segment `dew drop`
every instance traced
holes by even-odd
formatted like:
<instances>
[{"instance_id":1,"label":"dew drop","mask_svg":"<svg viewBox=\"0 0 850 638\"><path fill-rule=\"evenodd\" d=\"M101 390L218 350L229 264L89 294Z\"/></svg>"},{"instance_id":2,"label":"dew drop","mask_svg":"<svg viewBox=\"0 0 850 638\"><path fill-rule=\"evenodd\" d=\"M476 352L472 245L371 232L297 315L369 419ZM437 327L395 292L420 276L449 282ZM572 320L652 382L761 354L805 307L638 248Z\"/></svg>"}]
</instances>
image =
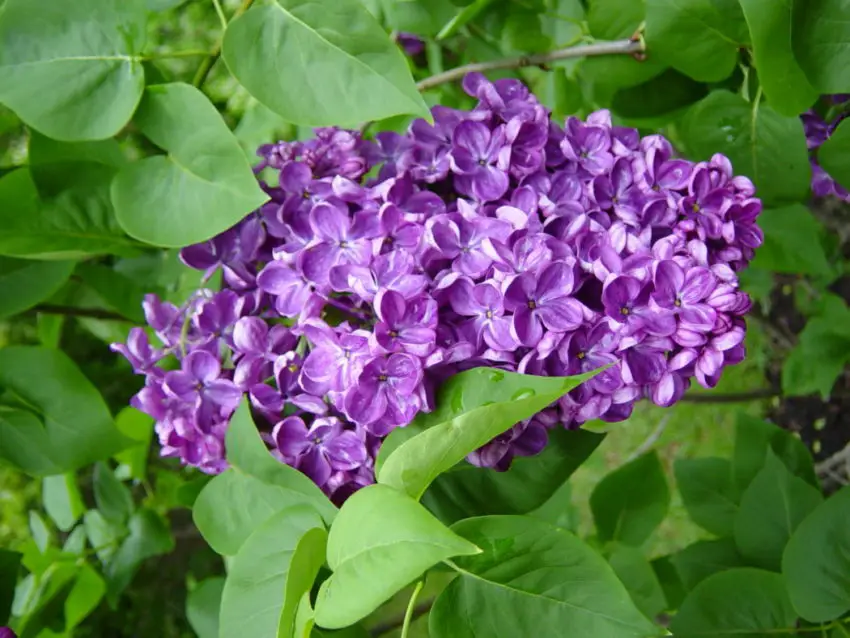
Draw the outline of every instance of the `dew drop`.
<instances>
[{"instance_id":1,"label":"dew drop","mask_svg":"<svg viewBox=\"0 0 850 638\"><path fill-rule=\"evenodd\" d=\"M463 412L463 392L459 390L452 394L450 401L451 410L456 414Z\"/></svg>"},{"instance_id":2,"label":"dew drop","mask_svg":"<svg viewBox=\"0 0 850 638\"><path fill-rule=\"evenodd\" d=\"M503 372L495 370L490 370L487 374L489 380L493 382L499 382L503 380L505 376Z\"/></svg>"},{"instance_id":3,"label":"dew drop","mask_svg":"<svg viewBox=\"0 0 850 638\"><path fill-rule=\"evenodd\" d=\"M513 393L512 400L516 401L525 399L533 397L535 395L535 391L531 389L523 389Z\"/></svg>"}]
</instances>

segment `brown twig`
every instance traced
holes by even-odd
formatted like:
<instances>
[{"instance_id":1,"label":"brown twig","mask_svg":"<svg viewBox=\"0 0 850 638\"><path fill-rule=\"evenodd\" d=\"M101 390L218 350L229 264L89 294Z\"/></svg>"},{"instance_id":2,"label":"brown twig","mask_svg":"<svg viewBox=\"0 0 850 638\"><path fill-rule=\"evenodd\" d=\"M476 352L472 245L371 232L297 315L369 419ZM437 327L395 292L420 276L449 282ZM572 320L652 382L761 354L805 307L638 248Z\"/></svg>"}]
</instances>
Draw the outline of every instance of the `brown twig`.
<instances>
[{"instance_id":1,"label":"brown twig","mask_svg":"<svg viewBox=\"0 0 850 638\"><path fill-rule=\"evenodd\" d=\"M551 51L546 53L530 55L465 65L435 75L418 82L417 87L421 92L442 84L461 79L469 72L483 72L502 69L515 69L545 65L554 61L572 58L608 55L638 55L643 53L644 45L641 39L627 39L616 41L595 43L570 47Z\"/></svg>"},{"instance_id":2,"label":"brown twig","mask_svg":"<svg viewBox=\"0 0 850 638\"><path fill-rule=\"evenodd\" d=\"M213 66L220 57L224 38L224 33L210 54L204 59L196 72L192 83L195 87L200 89L205 82ZM243 0L242 4L235 12L231 20L232 21L247 11L255 0Z\"/></svg>"},{"instance_id":3,"label":"brown twig","mask_svg":"<svg viewBox=\"0 0 850 638\"><path fill-rule=\"evenodd\" d=\"M107 310L95 308L83 308L53 304L40 304L31 309L37 313L68 316L118 321L134 323L133 320L118 313Z\"/></svg>"}]
</instances>

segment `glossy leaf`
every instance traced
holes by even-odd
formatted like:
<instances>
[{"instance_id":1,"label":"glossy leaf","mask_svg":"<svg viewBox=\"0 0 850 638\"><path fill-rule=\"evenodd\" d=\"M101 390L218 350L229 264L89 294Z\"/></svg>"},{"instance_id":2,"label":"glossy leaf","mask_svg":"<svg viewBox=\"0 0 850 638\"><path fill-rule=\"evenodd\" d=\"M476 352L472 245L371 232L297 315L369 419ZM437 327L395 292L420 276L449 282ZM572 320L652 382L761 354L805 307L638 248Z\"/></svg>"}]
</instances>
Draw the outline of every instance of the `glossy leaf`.
<instances>
[{"instance_id":1,"label":"glossy leaf","mask_svg":"<svg viewBox=\"0 0 850 638\"><path fill-rule=\"evenodd\" d=\"M66 633L81 623L97 606L105 595L106 585L103 579L97 571L87 564L83 564L77 576L76 580L64 602L65 628Z\"/></svg>"},{"instance_id":2,"label":"glossy leaf","mask_svg":"<svg viewBox=\"0 0 850 638\"><path fill-rule=\"evenodd\" d=\"M17 552L6 549L0 548L0 623L6 624L11 613L12 603L15 595L15 591L21 559L21 554Z\"/></svg>"},{"instance_id":3,"label":"glossy leaf","mask_svg":"<svg viewBox=\"0 0 850 638\"><path fill-rule=\"evenodd\" d=\"M169 155L148 157L125 166L113 181L111 195L118 221L129 235L155 245L177 247L204 241L234 225L268 199L259 186L237 141L208 99L198 89L185 84L175 83L148 87L134 119L140 131Z\"/></svg>"},{"instance_id":4,"label":"glossy leaf","mask_svg":"<svg viewBox=\"0 0 850 638\"><path fill-rule=\"evenodd\" d=\"M219 621L220 609L225 578L221 577L212 577L204 580L199 583L188 593L186 603L186 616L189 623L198 638L219 638Z\"/></svg>"},{"instance_id":5,"label":"glossy leaf","mask_svg":"<svg viewBox=\"0 0 850 638\"><path fill-rule=\"evenodd\" d=\"M731 536L738 511L737 496L733 483L731 463L725 458L704 458L676 460L674 467L676 481L689 517L701 527L718 536Z\"/></svg>"},{"instance_id":6,"label":"glossy leaf","mask_svg":"<svg viewBox=\"0 0 850 638\"><path fill-rule=\"evenodd\" d=\"M669 557L687 590L690 590L712 574L737 567L742 567L746 565L745 560L740 555L734 542L731 538L709 541L699 541L690 545Z\"/></svg>"},{"instance_id":7,"label":"glossy leaf","mask_svg":"<svg viewBox=\"0 0 850 638\"><path fill-rule=\"evenodd\" d=\"M557 428L548 433L549 441L542 453L531 457L519 457L514 459L509 470L504 472L463 464L437 478L423 496L423 503L444 522L452 523L463 518L492 514L525 514L542 506L570 476L593 452L605 436L583 430L569 430Z\"/></svg>"},{"instance_id":8,"label":"glossy leaf","mask_svg":"<svg viewBox=\"0 0 850 638\"><path fill-rule=\"evenodd\" d=\"M74 261L53 261L47 262L23 260L0 257L0 318L8 317L27 310L56 293L69 278L74 268Z\"/></svg>"},{"instance_id":9,"label":"glossy leaf","mask_svg":"<svg viewBox=\"0 0 850 638\"><path fill-rule=\"evenodd\" d=\"M45 509L51 519L61 531L66 532L70 531L85 511L85 506L74 473L50 476L44 478L42 482L42 501Z\"/></svg>"},{"instance_id":10,"label":"glossy leaf","mask_svg":"<svg viewBox=\"0 0 850 638\"><path fill-rule=\"evenodd\" d=\"M653 619L668 607L663 589L655 572L642 551L636 548L627 546L618 546L608 557L608 561L617 576L625 586L635 605L648 618Z\"/></svg>"},{"instance_id":11,"label":"glossy leaf","mask_svg":"<svg viewBox=\"0 0 850 638\"><path fill-rule=\"evenodd\" d=\"M742 496L740 509L734 523L734 535L736 544L742 554L759 566L779 572L783 551L790 537L802 520L824 500L819 490L789 472L785 465L772 451L768 451L765 465L756 476Z\"/></svg>"},{"instance_id":12,"label":"glossy leaf","mask_svg":"<svg viewBox=\"0 0 850 638\"><path fill-rule=\"evenodd\" d=\"M294 555L302 538L314 528L324 535L323 521L313 509L304 504L279 511L257 528L242 546L231 562L223 590L220 620L220 636L246 635L251 636L290 636L296 607L303 591L293 600L284 593L292 579L311 580L305 587L308 591L323 560L323 544L310 544L301 550L312 553L304 564L296 565ZM293 571L298 567L302 568L301 574ZM278 633L279 625L283 631Z\"/></svg>"},{"instance_id":13,"label":"glossy leaf","mask_svg":"<svg viewBox=\"0 0 850 638\"><path fill-rule=\"evenodd\" d=\"M826 233L824 226L812 213L809 208L801 204L796 204L785 207L765 210L759 217L759 225L764 234L764 243L756 252L752 266L781 273L810 275L820 277L829 277L836 271L827 256L824 244ZM801 251L796 248L805 244L806 250Z\"/></svg>"},{"instance_id":14,"label":"glossy leaf","mask_svg":"<svg viewBox=\"0 0 850 638\"><path fill-rule=\"evenodd\" d=\"M707 160L715 153L723 153L729 157L737 174L744 175L752 179L762 200L768 206L800 200L808 193L811 173L803 128L800 118L780 116L766 102L755 105L748 103L740 96L724 90L716 90L689 110L682 122L680 134L692 160Z\"/></svg>"},{"instance_id":15,"label":"glossy leaf","mask_svg":"<svg viewBox=\"0 0 850 638\"><path fill-rule=\"evenodd\" d=\"M229 24L223 44L223 57L233 75L256 99L291 122L314 126L354 126L400 114L409 114L430 117L426 106L415 87L403 55L374 18L357 0L279 0L268 5L254 7Z\"/></svg>"},{"instance_id":16,"label":"glossy leaf","mask_svg":"<svg viewBox=\"0 0 850 638\"><path fill-rule=\"evenodd\" d=\"M728 33L728 21L739 19L743 22L743 15L722 15L710 0L646 0L646 40L648 50L660 60L694 79L705 82L719 82L732 73L738 58L738 49L741 43L735 41Z\"/></svg>"},{"instance_id":17,"label":"glossy leaf","mask_svg":"<svg viewBox=\"0 0 850 638\"><path fill-rule=\"evenodd\" d=\"M671 622L671 630L677 638L736 635L757 637L781 633L794 633L796 615L786 592L782 577L778 574L751 568L738 568L715 574L698 585L688 596Z\"/></svg>"},{"instance_id":18,"label":"glossy leaf","mask_svg":"<svg viewBox=\"0 0 850 638\"><path fill-rule=\"evenodd\" d=\"M850 24L847 20L850 3L846 0L807 0L796 5L799 9L794 15L792 38L795 56L807 77L817 92L824 94L841 94L850 91Z\"/></svg>"},{"instance_id":19,"label":"glossy leaf","mask_svg":"<svg viewBox=\"0 0 850 638\"><path fill-rule=\"evenodd\" d=\"M641 456L604 477L591 493L590 504L599 539L603 541L617 541L627 545L639 546L646 540L666 516L670 499L669 489L658 456L653 452Z\"/></svg>"},{"instance_id":20,"label":"glossy leaf","mask_svg":"<svg viewBox=\"0 0 850 638\"><path fill-rule=\"evenodd\" d=\"M794 0L739 0L747 21L752 41L752 50L760 84L771 106L779 113L786 116L795 116L806 111L818 99L818 92L813 88L794 55L791 40L792 27L795 25L793 12Z\"/></svg>"},{"instance_id":21,"label":"glossy leaf","mask_svg":"<svg viewBox=\"0 0 850 638\"><path fill-rule=\"evenodd\" d=\"M100 462L95 465L93 482L95 499L99 510L106 519L120 524L128 519L132 513L134 507L132 497L128 488L116 478L114 472L104 463Z\"/></svg>"},{"instance_id":22,"label":"glossy leaf","mask_svg":"<svg viewBox=\"0 0 850 638\"><path fill-rule=\"evenodd\" d=\"M36 12L29 0L7 0L0 15L0 101L10 107L26 124L50 137L61 140L105 139L117 134L129 120L141 96L145 84L140 55L145 43L145 8L143 0L82 0L71 2L52 0L41 4Z\"/></svg>"},{"instance_id":23,"label":"glossy leaf","mask_svg":"<svg viewBox=\"0 0 850 638\"><path fill-rule=\"evenodd\" d=\"M441 386L437 400L437 407L432 413L419 415L411 425L415 431L424 428L422 432L393 449L377 470L377 482L396 488L418 499L435 479L461 461L470 453L519 422L532 416L596 373L590 373L573 377L540 377L484 368L475 368L453 376Z\"/></svg>"},{"instance_id":24,"label":"glossy leaf","mask_svg":"<svg viewBox=\"0 0 850 638\"><path fill-rule=\"evenodd\" d=\"M452 557L479 553L479 549L444 526L422 506L407 495L383 485L372 485L361 489L347 500L331 527L327 549L327 561L334 574L321 585L316 603L315 619L318 626L335 629L356 623L435 564Z\"/></svg>"},{"instance_id":25,"label":"glossy leaf","mask_svg":"<svg viewBox=\"0 0 850 638\"><path fill-rule=\"evenodd\" d=\"M783 554L782 571L794 607L803 618L812 622L820 622L835 619L850 610L850 487L846 486L826 500L802 521L793 534Z\"/></svg>"},{"instance_id":26,"label":"glossy leaf","mask_svg":"<svg viewBox=\"0 0 850 638\"><path fill-rule=\"evenodd\" d=\"M141 563L149 558L170 552L174 547L174 541L169 528L160 515L147 508L140 508L131 517L128 524L129 534L123 541L107 566L105 574L108 582L107 598L113 606L120 595L132 579Z\"/></svg>"},{"instance_id":27,"label":"glossy leaf","mask_svg":"<svg viewBox=\"0 0 850 638\"><path fill-rule=\"evenodd\" d=\"M108 409L100 395L69 358L60 351L39 347L12 346L0 349L0 385L24 401L28 410L0 411L0 438L5 442L0 448L0 457L32 475L48 475L74 470L112 454L125 446L128 442L115 427Z\"/></svg>"},{"instance_id":28,"label":"glossy leaf","mask_svg":"<svg viewBox=\"0 0 850 638\"><path fill-rule=\"evenodd\" d=\"M525 636L532 627L535 636L542 638L584 637L615 638L658 636L661 632L640 613L608 564L597 554L571 533L543 522L520 516L493 516L470 519L457 523L453 529L485 550L481 554L454 559L460 575L439 595L430 614L429 633L434 638L471 638L475 636Z\"/></svg>"}]
</instances>

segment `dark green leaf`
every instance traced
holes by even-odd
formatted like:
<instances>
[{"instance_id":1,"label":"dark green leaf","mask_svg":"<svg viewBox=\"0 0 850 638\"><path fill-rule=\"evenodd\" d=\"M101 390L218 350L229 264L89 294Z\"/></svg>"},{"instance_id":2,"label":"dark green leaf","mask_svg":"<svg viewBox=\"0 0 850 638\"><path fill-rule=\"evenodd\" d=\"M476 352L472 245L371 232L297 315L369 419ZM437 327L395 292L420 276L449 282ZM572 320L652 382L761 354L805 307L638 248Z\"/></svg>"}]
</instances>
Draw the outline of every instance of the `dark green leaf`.
<instances>
[{"instance_id":1,"label":"dark green leaf","mask_svg":"<svg viewBox=\"0 0 850 638\"><path fill-rule=\"evenodd\" d=\"M616 541L629 545L638 546L645 542L667 514L670 498L668 486L658 456L653 452L644 455L610 473L600 481L591 494L590 503L599 538L603 541Z\"/></svg>"},{"instance_id":2,"label":"dark green leaf","mask_svg":"<svg viewBox=\"0 0 850 638\"><path fill-rule=\"evenodd\" d=\"M835 323L835 319L845 319L844 315L850 316L850 312L844 312L837 315L810 319L799 336L798 342L786 359L782 372L782 389L785 394L796 396L819 393L824 400L828 400L836 380L850 360L850 331L847 323Z\"/></svg>"},{"instance_id":3,"label":"dark green leaf","mask_svg":"<svg viewBox=\"0 0 850 638\"><path fill-rule=\"evenodd\" d=\"M407 495L383 485L372 485L361 489L347 500L331 527L327 549L327 561L334 574L321 585L316 603L315 621L319 626L334 629L348 626L359 621L435 564L454 556L475 554L482 551L444 526L422 506Z\"/></svg>"},{"instance_id":4,"label":"dark green leaf","mask_svg":"<svg viewBox=\"0 0 850 638\"><path fill-rule=\"evenodd\" d=\"M132 579L136 571L143 561L149 558L170 552L174 547L174 541L167 523L155 512L146 508L141 508L134 513L129 522L129 535L121 544L106 569L108 588L107 598L113 606Z\"/></svg>"},{"instance_id":5,"label":"dark green leaf","mask_svg":"<svg viewBox=\"0 0 850 638\"><path fill-rule=\"evenodd\" d=\"M204 241L232 226L268 199L259 186L237 141L209 100L198 89L185 84L176 83L148 87L133 121L144 135L170 154L145 158L128 165L119 172L112 184L111 195L119 223L131 236L151 244L176 247Z\"/></svg>"},{"instance_id":6,"label":"dark green leaf","mask_svg":"<svg viewBox=\"0 0 850 638\"><path fill-rule=\"evenodd\" d=\"M0 349L0 385L24 403L33 413L16 410L10 411L0 410L0 438L5 442L0 448L0 456L31 475L47 475L70 471L109 456L125 446L128 442L118 431L101 396L70 359L60 351L39 347L12 346Z\"/></svg>"},{"instance_id":7,"label":"dark green leaf","mask_svg":"<svg viewBox=\"0 0 850 638\"><path fill-rule=\"evenodd\" d=\"M773 424L742 413L737 416L733 462L733 473L735 484L739 492L743 492L765 464L767 451L772 450L785 464L790 471L817 488L818 482L810 453L799 438Z\"/></svg>"},{"instance_id":8,"label":"dark green leaf","mask_svg":"<svg viewBox=\"0 0 850 638\"><path fill-rule=\"evenodd\" d=\"M691 590L698 584L711 575L732 568L745 566L745 561L740 555L733 540L729 538L710 541L699 541L674 554L670 558L687 590Z\"/></svg>"},{"instance_id":9,"label":"dark green leaf","mask_svg":"<svg viewBox=\"0 0 850 638\"><path fill-rule=\"evenodd\" d=\"M452 18L456 10L451 0L435 0L424 3L413 0L378 0L382 6L385 26L393 31L412 33L424 36L435 36L443 25Z\"/></svg>"},{"instance_id":10,"label":"dark green leaf","mask_svg":"<svg viewBox=\"0 0 850 638\"><path fill-rule=\"evenodd\" d=\"M546 51L552 48L552 41L544 32L541 17L537 12L517 6L512 6L508 13L502 34L502 40L505 44L505 51L513 53L538 53Z\"/></svg>"},{"instance_id":11,"label":"dark green leaf","mask_svg":"<svg viewBox=\"0 0 850 638\"><path fill-rule=\"evenodd\" d=\"M427 107L415 87L402 52L390 39L371 14L356 0L278 0L268 5L253 8L229 24L223 44L223 57L233 75L255 98L291 122L315 126L353 126L399 114L413 114L430 118Z\"/></svg>"},{"instance_id":12,"label":"dark green leaf","mask_svg":"<svg viewBox=\"0 0 850 638\"><path fill-rule=\"evenodd\" d=\"M70 531L85 511L85 507L77 483L75 473L62 474L45 477L42 482L42 501L46 512L61 531L66 532Z\"/></svg>"},{"instance_id":13,"label":"dark green leaf","mask_svg":"<svg viewBox=\"0 0 850 638\"><path fill-rule=\"evenodd\" d=\"M0 257L0 318L12 316L30 308L53 295L69 278L74 268L74 261L30 261Z\"/></svg>"},{"instance_id":14,"label":"dark green leaf","mask_svg":"<svg viewBox=\"0 0 850 638\"><path fill-rule=\"evenodd\" d=\"M0 548L0 623L6 624L10 614L20 567L21 557L20 553Z\"/></svg>"},{"instance_id":15,"label":"dark green leaf","mask_svg":"<svg viewBox=\"0 0 850 638\"><path fill-rule=\"evenodd\" d=\"M409 430L415 432L424 428L422 432L393 449L390 437L383 445L390 445L391 452L377 468L377 482L396 488L418 499L435 478L461 461L470 453L519 422L532 416L599 371L573 377L540 377L500 371L487 368L475 368L453 376L441 386L435 411L417 417L411 425L395 431Z\"/></svg>"},{"instance_id":16,"label":"dark green leaf","mask_svg":"<svg viewBox=\"0 0 850 638\"><path fill-rule=\"evenodd\" d=\"M657 636L661 632L642 616L611 569L602 558L571 533L543 522L525 517L495 516L471 519L459 522L453 527L457 532L485 550L482 554L455 559L460 575L440 594L430 614L429 630L432 638L471 638L477 636L527 636L531 627L535 638L562 638L566 636L619 638Z\"/></svg>"},{"instance_id":17,"label":"dark green leaf","mask_svg":"<svg viewBox=\"0 0 850 638\"><path fill-rule=\"evenodd\" d=\"M140 55L145 43L145 8L143 0L80 0L73 2L46 2L34 10L30 0L7 0L0 15L0 101L10 107L26 124L52 138L63 140L105 139L117 134L129 120L140 98L145 83Z\"/></svg>"},{"instance_id":18,"label":"dark green leaf","mask_svg":"<svg viewBox=\"0 0 850 638\"><path fill-rule=\"evenodd\" d=\"M669 555L653 559L650 564L662 588L664 594L666 605L666 610L675 610L679 608L686 594L685 586L680 576Z\"/></svg>"},{"instance_id":19,"label":"dark green leaf","mask_svg":"<svg viewBox=\"0 0 850 638\"><path fill-rule=\"evenodd\" d=\"M98 605L106 592L106 585L102 577L89 564L83 564L64 604L65 624L65 631L68 632L82 622Z\"/></svg>"},{"instance_id":20,"label":"dark green leaf","mask_svg":"<svg viewBox=\"0 0 850 638\"><path fill-rule=\"evenodd\" d=\"M823 226L812 214L808 207L801 204L794 204L786 207L766 210L759 216L758 223L764 233L764 243L756 252L756 256L753 262L754 267L781 273L811 275L821 277L829 277L835 274L835 270L827 257L824 245L826 232ZM806 250L799 250L799 246L806 246Z\"/></svg>"},{"instance_id":21,"label":"dark green leaf","mask_svg":"<svg viewBox=\"0 0 850 638\"><path fill-rule=\"evenodd\" d=\"M671 630L677 638L703 637L707 636L718 637L730 635L760 638L779 633L793 633L796 617L781 576L777 574L752 568L738 568L716 574L700 583L686 598L671 624Z\"/></svg>"},{"instance_id":22,"label":"dark green leaf","mask_svg":"<svg viewBox=\"0 0 850 638\"><path fill-rule=\"evenodd\" d=\"M772 451L768 451L765 464L744 493L734 527L734 535L737 546L741 554L759 566L779 572L784 548L795 529L805 517L821 503L823 499L820 492L804 480L793 475Z\"/></svg>"},{"instance_id":23,"label":"dark green leaf","mask_svg":"<svg viewBox=\"0 0 850 638\"><path fill-rule=\"evenodd\" d=\"M147 290L137 284L131 279L107 266L88 263L80 263L76 269L76 274L83 280L84 284L92 288L108 307L118 312L125 317L137 323L144 323L144 315L141 304Z\"/></svg>"},{"instance_id":24,"label":"dark green leaf","mask_svg":"<svg viewBox=\"0 0 850 638\"><path fill-rule=\"evenodd\" d=\"M93 483L95 499L99 510L107 520L120 524L127 520L133 512L133 501L129 489L115 477L114 472L103 462L95 464Z\"/></svg>"},{"instance_id":25,"label":"dark green leaf","mask_svg":"<svg viewBox=\"0 0 850 638\"><path fill-rule=\"evenodd\" d=\"M782 561L782 572L795 609L804 618L812 622L828 621L845 614L850 608L850 486L846 486L817 507L797 528L786 547Z\"/></svg>"},{"instance_id":26,"label":"dark green leaf","mask_svg":"<svg viewBox=\"0 0 850 638\"><path fill-rule=\"evenodd\" d=\"M492 514L526 514L543 505L549 498L590 455L603 439L604 435L582 430L570 431L558 428L549 432L549 442L542 453L532 457L516 458L508 471L504 472L463 464L437 478L423 497L423 503L444 522L452 523L463 518Z\"/></svg>"},{"instance_id":27,"label":"dark green leaf","mask_svg":"<svg viewBox=\"0 0 850 638\"><path fill-rule=\"evenodd\" d=\"M740 43L731 38L728 33L729 19L744 21L739 9L735 16L721 15L710 0L646 0L646 38L648 50L661 61L697 80L705 82L718 82L729 76L736 65Z\"/></svg>"},{"instance_id":28,"label":"dark green leaf","mask_svg":"<svg viewBox=\"0 0 850 638\"><path fill-rule=\"evenodd\" d=\"M798 0L795 4L793 17L792 40L796 58L815 90L822 94L835 94L846 93L850 88L850 24L847 20L850 3L846 0Z\"/></svg>"},{"instance_id":29,"label":"dark green leaf","mask_svg":"<svg viewBox=\"0 0 850 638\"><path fill-rule=\"evenodd\" d=\"M818 148L817 155L818 162L825 171L844 188L850 188L850 128L844 120L832 133L823 145Z\"/></svg>"},{"instance_id":30,"label":"dark green leaf","mask_svg":"<svg viewBox=\"0 0 850 638\"><path fill-rule=\"evenodd\" d=\"M186 616L192 628L199 638L219 638L219 616L223 590L225 582L224 577L212 577L200 582L188 594L186 602Z\"/></svg>"},{"instance_id":31,"label":"dark green leaf","mask_svg":"<svg viewBox=\"0 0 850 638\"><path fill-rule=\"evenodd\" d=\"M807 110L817 99L818 93L812 86L795 58L791 41L791 35L793 23L793 0L739 0L747 21L752 41L753 55L760 83L769 102L778 113L787 116L795 116Z\"/></svg>"},{"instance_id":32,"label":"dark green leaf","mask_svg":"<svg viewBox=\"0 0 850 638\"><path fill-rule=\"evenodd\" d=\"M615 548L608 558L609 563L620 580L625 586L637 608L648 618L653 619L667 607L667 603L663 589L655 572L641 550L628 546L620 545Z\"/></svg>"},{"instance_id":33,"label":"dark green leaf","mask_svg":"<svg viewBox=\"0 0 850 638\"><path fill-rule=\"evenodd\" d=\"M678 459L674 465L675 476L686 510L693 521L708 531L718 536L727 536L732 534L735 520L738 511L736 491L733 484L732 469L730 461L720 458Z\"/></svg>"},{"instance_id":34,"label":"dark green leaf","mask_svg":"<svg viewBox=\"0 0 850 638\"><path fill-rule=\"evenodd\" d=\"M681 125L680 134L693 160L706 160L716 153L728 155L736 172L752 179L760 196L768 206L799 200L808 194L811 172L802 123L797 117L785 117L778 114L767 104L749 104L740 96L724 90L716 90L689 110Z\"/></svg>"},{"instance_id":35,"label":"dark green leaf","mask_svg":"<svg viewBox=\"0 0 850 638\"><path fill-rule=\"evenodd\" d=\"M324 560L324 540L326 536L321 518L310 506L300 505L279 511L257 528L245 542L231 562L221 600L220 631L221 636L291 636L295 607L305 591L309 591L318 570ZM293 580L310 581L293 601L290 595L283 594ZM302 547L301 565L296 564L295 555L303 537L314 540L313 529L318 535L318 541ZM303 556L305 551L312 555Z\"/></svg>"},{"instance_id":36,"label":"dark green leaf","mask_svg":"<svg viewBox=\"0 0 850 638\"><path fill-rule=\"evenodd\" d=\"M647 118L671 114L704 98L709 91L706 86L672 69L668 69L659 75L639 85L620 89L613 95L612 108L618 114L627 118Z\"/></svg>"}]
</instances>

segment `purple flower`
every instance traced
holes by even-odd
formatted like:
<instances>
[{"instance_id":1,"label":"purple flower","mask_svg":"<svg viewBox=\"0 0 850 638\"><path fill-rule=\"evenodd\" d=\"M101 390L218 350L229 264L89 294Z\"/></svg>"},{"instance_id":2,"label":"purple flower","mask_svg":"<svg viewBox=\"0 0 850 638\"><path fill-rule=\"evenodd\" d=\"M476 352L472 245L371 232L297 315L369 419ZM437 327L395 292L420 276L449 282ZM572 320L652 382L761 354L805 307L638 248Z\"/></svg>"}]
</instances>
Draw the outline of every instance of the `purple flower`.
<instances>
[{"instance_id":1,"label":"purple flower","mask_svg":"<svg viewBox=\"0 0 850 638\"><path fill-rule=\"evenodd\" d=\"M514 313L511 329L512 336L522 345L533 347L539 343L543 336L544 328L558 332L573 330L581 324L584 315L582 304L570 296L574 287L574 276L572 268L561 262L555 262L543 269L537 277L529 271L519 276L510 284L505 293L505 307Z\"/></svg>"},{"instance_id":2,"label":"purple flower","mask_svg":"<svg viewBox=\"0 0 850 638\"><path fill-rule=\"evenodd\" d=\"M352 264L361 265L368 264L373 250L372 239L379 235L379 222L376 215L365 212L355 215L353 221L340 205L328 203L316 204L310 214L310 222L315 238L304 252L302 266L306 279L321 285L326 283L332 267L341 264Z\"/></svg>"},{"instance_id":3,"label":"purple flower","mask_svg":"<svg viewBox=\"0 0 850 638\"><path fill-rule=\"evenodd\" d=\"M572 118L568 123L568 130L560 145L561 150L567 159L577 164L591 175L600 175L610 170L615 160L610 152L611 144L610 134L603 127L583 125Z\"/></svg>"},{"instance_id":4,"label":"purple flower","mask_svg":"<svg viewBox=\"0 0 850 638\"><path fill-rule=\"evenodd\" d=\"M366 462L367 454L364 440L354 431L344 430L342 422L337 417L325 417L315 419L309 428L299 416L289 416L278 423L271 434L277 448L287 461L312 479L321 487L325 485L333 472L355 470Z\"/></svg>"},{"instance_id":5,"label":"purple flower","mask_svg":"<svg viewBox=\"0 0 850 638\"><path fill-rule=\"evenodd\" d=\"M276 260L268 263L258 275L257 282L259 289L269 294L275 299L274 303L276 311L285 317L295 317L302 311L313 293L313 288L298 268Z\"/></svg>"},{"instance_id":6,"label":"purple flower","mask_svg":"<svg viewBox=\"0 0 850 638\"><path fill-rule=\"evenodd\" d=\"M452 170L464 178L457 181L467 194L481 201L491 201L501 198L507 190L509 183L507 171L510 159L510 146L506 145L506 141L504 128L491 129L479 122L465 121L458 124L454 132L451 159Z\"/></svg>"},{"instance_id":7,"label":"purple flower","mask_svg":"<svg viewBox=\"0 0 850 638\"><path fill-rule=\"evenodd\" d=\"M212 418L211 413L215 406L232 411L237 407L242 394L234 382L221 377L221 365L214 356L202 350L191 353L183 360L179 371L172 371L165 374L163 385L165 393L185 403L202 409L199 417L208 422Z\"/></svg>"},{"instance_id":8,"label":"purple flower","mask_svg":"<svg viewBox=\"0 0 850 638\"><path fill-rule=\"evenodd\" d=\"M437 303L429 297L417 297L410 301L405 300L404 296L392 290L381 290L374 299L375 312L379 321L375 326L374 333L377 344L387 352L406 352L421 357L427 357L436 346Z\"/></svg>"},{"instance_id":9,"label":"purple flower","mask_svg":"<svg viewBox=\"0 0 850 638\"><path fill-rule=\"evenodd\" d=\"M304 363L299 383L306 392L320 396L329 391L341 392L352 386L357 380L364 366L370 357L368 344L369 336L366 332L339 333L318 323L309 323L303 327L304 333L313 346Z\"/></svg>"},{"instance_id":10,"label":"purple flower","mask_svg":"<svg viewBox=\"0 0 850 638\"><path fill-rule=\"evenodd\" d=\"M17 638L17 634L16 634L8 627L0 627L0 638Z\"/></svg>"},{"instance_id":11,"label":"purple flower","mask_svg":"<svg viewBox=\"0 0 850 638\"><path fill-rule=\"evenodd\" d=\"M154 368L164 354L151 346L146 333L141 328L135 327L130 330L126 345L122 343L114 343L110 345L110 349L123 355L130 363L135 373L140 374L159 374Z\"/></svg>"},{"instance_id":12,"label":"purple flower","mask_svg":"<svg viewBox=\"0 0 850 638\"><path fill-rule=\"evenodd\" d=\"M634 277L612 275L603 288L602 297L605 313L609 319L609 325L615 330L621 325L625 325L629 333L642 330L650 334L668 336L675 331L676 323L672 312L661 308L655 309L649 306L649 300L651 288Z\"/></svg>"},{"instance_id":13,"label":"purple flower","mask_svg":"<svg viewBox=\"0 0 850 638\"><path fill-rule=\"evenodd\" d=\"M474 286L466 280L460 280L450 289L449 298L453 310L460 315L472 318L469 322L474 341L478 344L483 340L489 347L495 350L512 351L519 345L511 333L511 321L504 313L504 302L502 294L496 286L488 283L479 284Z\"/></svg>"},{"instance_id":14,"label":"purple flower","mask_svg":"<svg viewBox=\"0 0 850 638\"><path fill-rule=\"evenodd\" d=\"M446 217L436 218L430 229L431 240L440 252L441 257L453 260L453 271L473 277L483 276L492 261L484 249L484 241L488 239L500 241L505 241L512 230L508 222L484 217L476 217L472 219L462 219L456 222Z\"/></svg>"},{"instance_id":15,"label":"purple flower","mask_svg":"<svg viewBox=\"0 0 850 638\"><path fill-rule=\"evenodd\" d=\"M385 436L395 427L405 425L411 421L420 407L419 389L422 379L422 370L420 360L412 355L398 353L375 359L365 366L356 385L348 393L345 400L345 411L350 418L376 436Z\"/></svg>"},{"instance_id":16,"label":"purple flower","mask_svg":"<svg viewBox=\"0 0 850 638\"><path fill-rule=\"evenodd\" d=\"M337 291L352 291L362 300L371 303L380 289L391 290L401 293L407 299L417 296L424 291L429 282L424 275L414 274L415 258L403 249L377 256L369 267L349 265L335 267L331 273L331 281Z\"/></svg>"},{"instance_id":17,"label":"purple flower","mask_svg":"<svg viewBox=\"0 0 850 638\"><path fill-rule=\"evenodd\" d=\"M693 267L685 271L675 261L666 260L658 263L655 274L655 291L651 298L661 307L667 309L678 315L682 324L695 331L710 331L716 321L716 311L705 302L716 286L715 276L705 267Z\"/></svg>"}]
</instances>

